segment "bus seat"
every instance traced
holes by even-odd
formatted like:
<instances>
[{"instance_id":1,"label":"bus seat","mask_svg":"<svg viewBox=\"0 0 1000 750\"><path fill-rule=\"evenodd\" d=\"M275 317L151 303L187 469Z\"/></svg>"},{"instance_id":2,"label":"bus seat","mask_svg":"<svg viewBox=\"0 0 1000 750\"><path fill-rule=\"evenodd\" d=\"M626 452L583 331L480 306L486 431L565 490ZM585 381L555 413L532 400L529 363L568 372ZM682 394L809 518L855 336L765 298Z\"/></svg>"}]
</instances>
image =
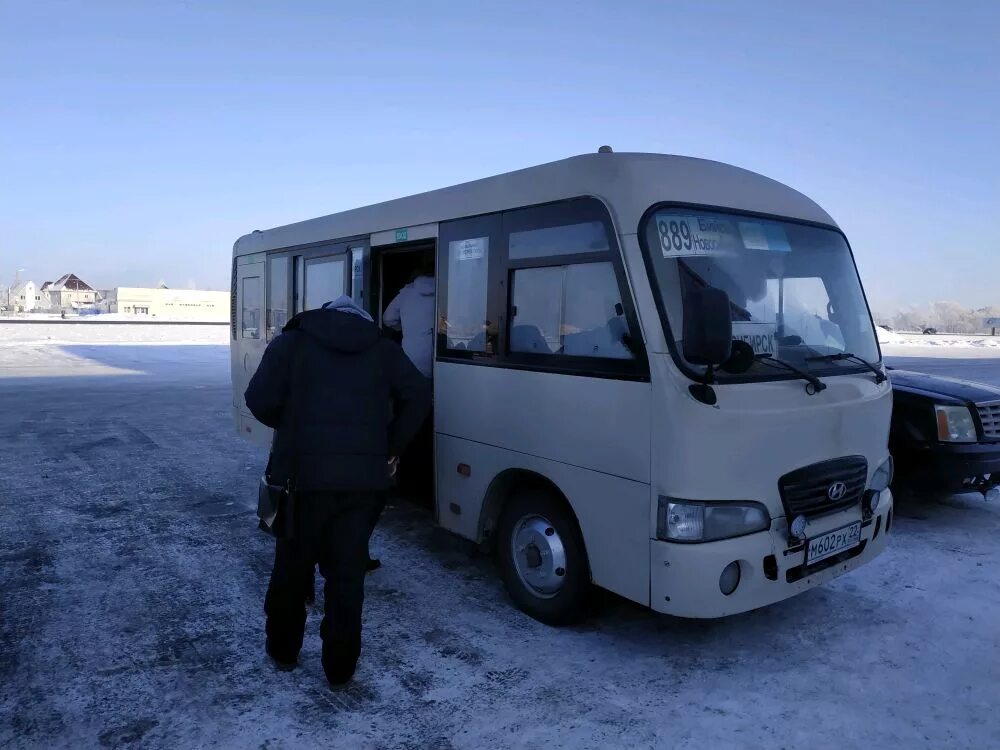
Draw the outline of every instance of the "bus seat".
<instances>
[{"instance_id":1,"label":"bus seat","mask_svg":"<svg viewBox=\"0 0 1000 750\"><path fill-rule=\"evenodd\" d=\"M514 352L542 353L549 354L551 350L538 327L534 325L525 324L512 326L511 332L510 349Z\"/></svg>"}]
</instances>

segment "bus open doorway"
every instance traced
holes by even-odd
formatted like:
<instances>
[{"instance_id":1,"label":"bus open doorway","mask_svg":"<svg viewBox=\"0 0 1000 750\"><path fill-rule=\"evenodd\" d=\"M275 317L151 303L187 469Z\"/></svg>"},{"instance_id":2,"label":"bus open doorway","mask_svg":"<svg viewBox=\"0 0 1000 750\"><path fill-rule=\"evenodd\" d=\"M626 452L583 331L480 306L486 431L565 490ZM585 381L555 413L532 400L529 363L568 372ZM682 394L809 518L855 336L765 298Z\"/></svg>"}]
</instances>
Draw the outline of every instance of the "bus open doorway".
<instances>
[{"instance_id":1,"label":"bus open doorway","mask_svg":"<svg viewBox=\"0 0 1000 750\"><path fill-rule=\"evenodd\" d=\"M385 335L402 344L404 332L387 324L385 318L385 312L396 297L420 275L433 274L435 266L435 243L431 241L381 247L377 249L372 266L375 270L373 289L375 293L370 303L372 313ZM432 413L405 455L400 457L398 485L401 494L410 500L435 512L434 473L434 438ZM419 298L421 303L426 304L429 315L428 323L432 328L435 315L435 297L433 293ZM429 337L429 344L433 348L433 329Z\"/></svg>"}]
</instances>

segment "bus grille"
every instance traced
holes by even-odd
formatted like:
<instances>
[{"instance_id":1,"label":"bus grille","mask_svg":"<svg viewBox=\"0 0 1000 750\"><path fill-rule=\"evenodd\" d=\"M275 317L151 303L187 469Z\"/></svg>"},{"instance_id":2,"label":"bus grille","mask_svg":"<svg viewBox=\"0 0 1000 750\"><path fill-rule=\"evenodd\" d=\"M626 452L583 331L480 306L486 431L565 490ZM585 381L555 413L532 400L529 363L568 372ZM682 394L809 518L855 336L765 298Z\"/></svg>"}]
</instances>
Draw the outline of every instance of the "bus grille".
<instances>
[{"instance_id":1,"label":"bus grille","mask_svg":"<svg viewBox=\"0 0 1000 750\"><path fill-rule=\"evenodd\" d=\"M982 425L985 439L1000 439L1000 401L981 404L977 404L977 407Z\"/></svg>"},{"instance_id":2,"label":"bus grille","mask_svg":"<svg viewBox=\"0 0 1000 750\"><path fill-rule=\"evenodd\" d=\"M815 516L833 512L858 503L866 487L867 473L867 460L862 456L848 456L818 463L792 471L779 479L779 489L784 507L789 518L799 515ZM835 499L830 498L831 487L840 481L846 485L846 491Z\"/></svg>"}]
</instances>

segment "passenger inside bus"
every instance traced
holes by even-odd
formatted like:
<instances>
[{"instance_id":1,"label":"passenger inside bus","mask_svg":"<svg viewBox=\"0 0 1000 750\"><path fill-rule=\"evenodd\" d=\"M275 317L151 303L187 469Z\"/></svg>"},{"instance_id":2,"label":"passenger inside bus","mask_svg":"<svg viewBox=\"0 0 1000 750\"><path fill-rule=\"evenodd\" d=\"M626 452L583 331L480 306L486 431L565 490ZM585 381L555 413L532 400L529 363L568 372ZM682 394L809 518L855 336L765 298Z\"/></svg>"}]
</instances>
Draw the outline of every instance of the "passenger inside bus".
<instances>
[{"instance_id":1,"label":"passenger inside bus","mask_svg":"<svg viewBox=\"0 0 1000 750\"><path fill-rule=\"evenodd\" d=\"M400 334L403 350L420 372L428 379L432 378L435 308L434 250L418 248L384 253L380 265L382 295L381 299L383 332L396 339ZM408 451L400 460L398 486L409 498L427 506L433 497L433 414L427 419Z\"/></svg>"},{"instance_id":2,"label":"passenger inside bus","mask_svg":"<svg viewBox=\"0 0 1000 750\"><path fill-rule=\"evenodd\" d=\"M412 272L409 283L400 290L383 312L382 320L383 326L402 332L402 347L412 362L427 379L432 377L433 342L435 313L434 308L435 283L433 261L425 258L418 269Z\"/></svg>"}]
</instances>

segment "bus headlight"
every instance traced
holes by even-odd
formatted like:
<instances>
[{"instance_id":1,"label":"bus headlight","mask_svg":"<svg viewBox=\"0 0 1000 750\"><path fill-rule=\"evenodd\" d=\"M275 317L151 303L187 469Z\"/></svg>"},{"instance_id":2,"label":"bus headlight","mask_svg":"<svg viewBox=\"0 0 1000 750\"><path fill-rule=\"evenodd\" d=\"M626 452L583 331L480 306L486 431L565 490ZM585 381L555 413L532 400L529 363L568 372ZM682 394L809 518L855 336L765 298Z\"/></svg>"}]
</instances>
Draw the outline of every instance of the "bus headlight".
<instances>
[{"instance_id":1,"label":"bus headlight","mask_svg":"<svg viewBox=\"0 0 1000 750\"><path fill-rule=\"evenodd\" d=\"M935 405L938 439L944 442L976 442L977 438L976 428L970 409L964 406Z\"/></svg>"},{"instance_id":2,"label":"bus headlight","mask_svg":"<svg viewBox=\"0 0 1000 750\"><path fill-rule=\"evenodd\" d=\"M726 502L710 503L661 497L658 503L657 526L657 537L662 540L684 542L705 542L731 538L766 530L770 527L771 520L765 505L753 502Z\"/></svg>"},{"instance_id":3,"label":"bus headlight","mask_svg":"<svg viewBox=\"0 0 1000 750\"><path fill-rule=\"evenodd\" d=\"M890 455L876 470L869 485L869 489L881 492L888 488L892 482L894 471L894 465L892 457Z\"/></svg>"}]
</instances>

